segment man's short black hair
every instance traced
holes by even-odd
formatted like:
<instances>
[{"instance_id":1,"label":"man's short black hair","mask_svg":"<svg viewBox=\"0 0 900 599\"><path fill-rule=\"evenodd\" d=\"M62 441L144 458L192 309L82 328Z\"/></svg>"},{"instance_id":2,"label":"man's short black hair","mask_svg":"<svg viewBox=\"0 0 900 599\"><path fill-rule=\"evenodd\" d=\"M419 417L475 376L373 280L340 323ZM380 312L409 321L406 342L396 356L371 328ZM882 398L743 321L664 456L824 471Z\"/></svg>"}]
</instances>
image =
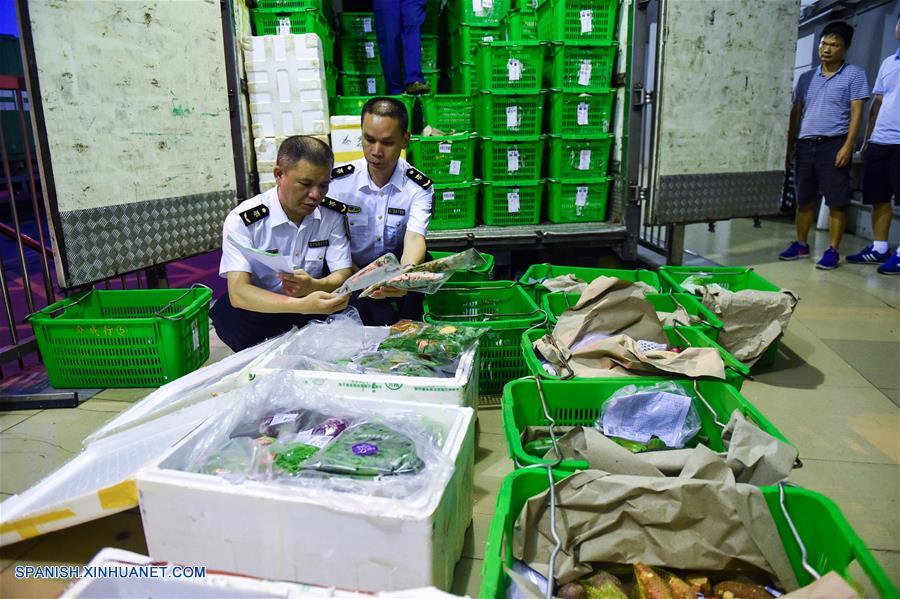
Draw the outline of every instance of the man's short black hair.
<instances>
[{"instance_id":1,"label":"man's short black hair","mask_svg":"<svg viewBox=\"0 0 900 599\"><path fill-rule=\"evenodd\" d=\"M277 164L285 171L292 169L300 160L304 160L314 165L323 167L332 168L334 161L334 156L330 146L318 138L311 136L292 136L285 139L279 149L277 156Z\"/></svg>"},{"instance_id":2,"label":"man's short black hair","mask_svg":"<svg viewBox=\"0 0 900 599\"><path fill-rule=\"evenodd\" d=\"M393 118L397 120L401 127L401 131L405 133L409 130L409 115L406 106L401 102L394 98L384 97L375 97L368 100L363 107L361 115L361 124L367 114Z\"/></svg>"},{"instance_id":3,"label":"man's short black hair","mask_svg":"<svg viewBox=\"0 0 900 599\"><path fill-rule=\"evenodd\" d=\"M850 48L853 39L854 31L853 27L844 21L834 21L825 25L820 38L821 40L828 35L834 35L841 38L844 42L846 47Z\"/></svg>"}]
</instances>

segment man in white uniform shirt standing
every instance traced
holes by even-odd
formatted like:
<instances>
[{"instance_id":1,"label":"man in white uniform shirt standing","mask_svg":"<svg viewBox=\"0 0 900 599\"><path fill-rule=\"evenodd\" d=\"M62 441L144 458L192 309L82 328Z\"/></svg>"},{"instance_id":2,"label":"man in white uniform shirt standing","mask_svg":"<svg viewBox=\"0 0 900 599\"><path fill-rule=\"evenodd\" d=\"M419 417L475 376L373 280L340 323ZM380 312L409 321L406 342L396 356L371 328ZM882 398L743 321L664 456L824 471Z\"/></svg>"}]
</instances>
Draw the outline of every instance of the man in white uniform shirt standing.
<instances>
[{"instance_id":1,"label":"man in white uniform shirt standing","mask_svg":"<svg viewBox=\"0 0 900 599\"><path fill-rule=\"evenodd\" d=\"M347 206L347 222L354 268L362 267L386 253L393 253L404 266L412 266L425 262L427 229L430 217L433 193L431 180L399 156L409 143L408 112L402 102L389 98L373 98L364 105L361 115L363 158L337 168L332 172L331 195ZM371 299L354 298L351 302L359 311L364 323L368 325L387 325L404 318L420 320L422 315L422 294L387 287Z\"/></svg>"},{"instance_id":2,"label":"man in white uniform shirt standing","mask_svg":"<svg viewBox=\"0 0 900 599\"><path fill-rule=\"evenodd\" d=\"M280 147L274 169L276 187L242 203L229 213L224 222L220 276L227 278L228 289L209 312L219 338L236 352L289 330L293 326L303 326L315 315L331 314L348 306L349 295L338 296L331 293L350 276L352 264L342 213L345 208L337 201L327 197L334 155L328 145L314 137L294 136L286 139ZM278 272L242 253L237 244L265 252L288 257L294 268L293 272Z\"/></svg>"}]
</instances>

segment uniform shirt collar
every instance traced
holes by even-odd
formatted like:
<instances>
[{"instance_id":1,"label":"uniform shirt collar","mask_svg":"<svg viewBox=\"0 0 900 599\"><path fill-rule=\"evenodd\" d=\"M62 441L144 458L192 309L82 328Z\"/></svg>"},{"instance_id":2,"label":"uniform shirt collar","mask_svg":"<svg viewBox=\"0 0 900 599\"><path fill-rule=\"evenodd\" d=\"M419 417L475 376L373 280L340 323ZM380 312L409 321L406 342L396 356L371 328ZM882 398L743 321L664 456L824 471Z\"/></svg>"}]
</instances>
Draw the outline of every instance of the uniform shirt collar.
<instances>
[{"instance_id":1,"label":"uniform shirt collar","mask_svg":"<svg viewBox=\"0 0 900 599\"><path fill-rule=\"evenodd\" d=\"M391 185L399 191L402 190L405 180L405 170L402 163L399 160L392 175L385 186ZM379 190L376 186L369 175L367 163L364 160L360 169L361 173L358 183L358 189L362 190L367 188L374 192Z\"/></svg>"},{"instance_id":2,"label":"uniform shirt collar","mask_svg":"<svg viewBox=\"0 0 900 599\"><path fill-rule=\"evenodd\" d=\"M277 186L271 190L271 195L269 199L270 221L272 227L288 223L292 223L284 210L280 200ZM317 208L309 215L316 220L322 220L321 207L315 207ZM302 227L309 217L305 217L300 226Z\"/></svg>"}]
</instances>

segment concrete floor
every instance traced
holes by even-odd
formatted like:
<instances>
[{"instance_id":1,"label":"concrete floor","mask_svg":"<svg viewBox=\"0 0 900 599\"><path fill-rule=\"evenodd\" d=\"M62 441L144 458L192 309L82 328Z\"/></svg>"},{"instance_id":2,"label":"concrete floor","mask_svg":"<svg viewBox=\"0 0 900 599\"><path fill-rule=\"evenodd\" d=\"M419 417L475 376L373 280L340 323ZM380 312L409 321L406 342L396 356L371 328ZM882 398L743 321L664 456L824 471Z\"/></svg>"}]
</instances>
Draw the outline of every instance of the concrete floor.
<instances>
[{"instance_id":1,"label":"concrete floor","mask_svg":"<svg viewBox=\"0 0 900 599\"><path fill-rule=\"evenodd\" d=\"M797 292L801 297L775 366L745 384L743 392L800 450L804 465L790 480L833 498L896 584L900 586L900 322L900 277L879 276L873 267L843 266L832 272L814 270L812 261L782 263L775 256L792 238L792 225L783 221L764 221L761 229L754 229L748 220L717 224L716 233L708 233L705 225L688 227L686 249L725 265L752 265L762 276ZM76 409L5 413L0 416L0 498L23 491L77 452L84 437L146 394L147 390L105 390ZM111 546L147 553L139 513L135 510L0 549L0 597L56 596L68 583L64 581L15 580L12 567L16 564L83 564L102 547ZM478 596L485 541L501 480L512 468L506 454L499 409L482 409L476 457L474 524L469 530L463 557L457 568L454 593ZM848 236L843 253L857 251L866 241ZM814 253L820 253L828 243L820 232L813 244ZM213 341L213 360L228 352Z\"/></svg>"}]
</instances>

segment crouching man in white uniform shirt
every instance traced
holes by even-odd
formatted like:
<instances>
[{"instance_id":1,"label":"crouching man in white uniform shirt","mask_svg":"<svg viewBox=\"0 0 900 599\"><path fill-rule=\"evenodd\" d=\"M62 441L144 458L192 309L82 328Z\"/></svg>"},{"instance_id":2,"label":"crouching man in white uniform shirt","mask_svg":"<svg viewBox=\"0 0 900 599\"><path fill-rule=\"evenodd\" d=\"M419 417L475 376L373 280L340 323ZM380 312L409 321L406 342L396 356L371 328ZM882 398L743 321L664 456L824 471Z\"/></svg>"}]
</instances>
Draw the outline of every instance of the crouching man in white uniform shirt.
<instances>
[{"instance_id":1,"label":"crouching man in white uniform shirt","mask_svg":"<svg viewBox=\"0 0 900 599\"><path fill-rule=\"evenodd\" d=\"M242 203L229 213L224 222L220 276L227 278L228 292L218 299L209 313L219 338L236 352L289 330L293 326L303 326L316 315L327 315L347 307L349 295L338 296L331 293L347 279L353 270L341 203L326 197L333 165L333 153L328 145L313 137L295 136L286 139L280 147L274 169L276 187ZM247 258L229 238L247 247L288 257L296 270L289 273L277 272L258 262Z\"/></svg>"},{"instance_id":2,"label":"crouching man in white uniform shirt","mask_svg":"<svg viewBox=\"0 0 900 599\"><path fill-rule=\"evenodd\" d=\"M354 268L360 268L386 253L393 253L405 267L417 265L426 260L426 235L431 212L433 191L431 180L399 156L409 143L408 114L402 102L389 98L373 98L366 103L361 113L363 158L337 168L332 173L331 196L347 206L347 222ZM350 303L359 310L364 323L368 325L388 325L405 318L421 320L423 295L389 287L372 297L361 299L355 296Z\"/></svg>"}]
</instances>

